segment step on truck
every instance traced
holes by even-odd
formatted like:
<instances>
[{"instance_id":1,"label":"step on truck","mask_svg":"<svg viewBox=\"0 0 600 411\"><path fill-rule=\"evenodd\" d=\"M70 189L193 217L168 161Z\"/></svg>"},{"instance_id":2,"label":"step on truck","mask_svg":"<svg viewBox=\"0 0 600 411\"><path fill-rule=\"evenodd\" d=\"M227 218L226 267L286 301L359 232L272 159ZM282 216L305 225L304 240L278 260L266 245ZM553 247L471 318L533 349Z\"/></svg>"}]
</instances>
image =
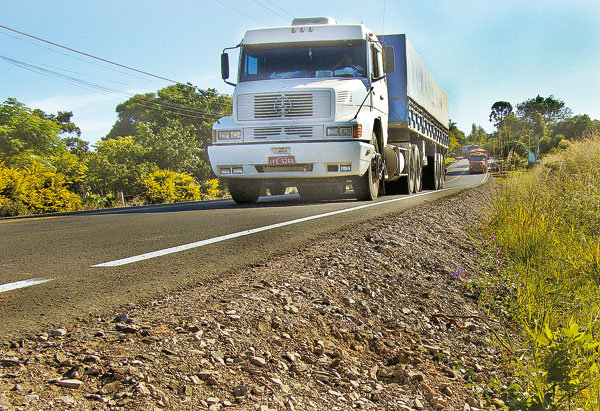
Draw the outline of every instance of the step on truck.
<instances>
[{"instance_id":1,"label":"step on truck","mask_svg":"<svg viewBox=\"0 0 600 411\"><path fill-rule=\"evenodd\" d=\"M426 189L437 190L444 186L444 159L448 149L448 98L429 72L404 34L377 35L362 24L339 24L330 17L295 18L290 26L248 30L239 45L224 49L221 59L222 79L234 87L232 116L220 118L213 126L213 144L207 149L214 174L226 182L232 197L239 204L253 203L268 190L273 195L284 194L286 187L296 187L301 197L312 199L333 199L344 193L351 187L357 200L374 200L381 194L411 194ZM239 63L236 83L229 81L229 52L239 48Z\"/></svg>"}]
</instances>

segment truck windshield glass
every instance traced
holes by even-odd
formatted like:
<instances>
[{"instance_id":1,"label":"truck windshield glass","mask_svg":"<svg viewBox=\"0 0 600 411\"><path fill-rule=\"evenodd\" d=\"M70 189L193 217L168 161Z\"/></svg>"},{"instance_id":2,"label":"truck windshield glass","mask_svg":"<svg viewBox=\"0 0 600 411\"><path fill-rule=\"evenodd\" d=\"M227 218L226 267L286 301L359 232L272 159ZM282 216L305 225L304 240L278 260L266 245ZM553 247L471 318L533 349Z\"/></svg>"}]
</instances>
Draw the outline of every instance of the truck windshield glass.
<instances>
[{"instance_id":1,"label":"truck windshield glass","mask_svg":"<svg viewBox=\"0 0 600 411\"><path fill-rule=\"evenodd\" d=\"M470 161L484 161L486 160L486 156L482 154L475 154L477 155L472 155L470 159L472 160Z\"/></svg>"},{"instance_id":2,"label":"truck windshield glass","mask_svg":"<svg viewBox=\"0 0 600 411\"><path fill-rule=\"evenodd\" d=\"M306 78L335 77L366 77L366 54L364 41L357 41L347 45L314 45L303 47L295 47L283 46L279 48L268 47L268 49L249 46L243 47L240 77L240 82L249 81L273 79Z\"/></svg>"}]
</instances>

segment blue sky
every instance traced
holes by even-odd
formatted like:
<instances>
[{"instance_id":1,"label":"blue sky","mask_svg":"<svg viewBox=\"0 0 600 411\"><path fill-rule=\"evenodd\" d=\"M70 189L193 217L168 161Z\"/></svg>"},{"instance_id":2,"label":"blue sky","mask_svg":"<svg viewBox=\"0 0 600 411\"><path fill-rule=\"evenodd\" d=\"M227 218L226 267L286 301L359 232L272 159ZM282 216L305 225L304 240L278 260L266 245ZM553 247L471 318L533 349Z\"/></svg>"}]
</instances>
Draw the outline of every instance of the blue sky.
<instances>
[{"instance_id":1,"label":"blue sky","mask_svg":"<svg viewBox=\"0 0 600 411\"><path fill-rule=\"evenodd\" d=\"M215 88L225 94L234 90L221 81L219 56L223 48L237 44L249 28L289 24L293 16L332 16L342 23L363 23L376 32L405 33L449 98L450 116L467 135L473 122L492 132L492 125L488 120L490 108L495 101L509 101L514 105L539 94L545 97L551 94L564 101L574 114L586 114L600 120L600 3L596 0L567 2L551 0L491 1L444 0L404 1L385 0L330 2L312 0L294 1L260 0L184 0L169 2L149 0L66 1L1 0L0 24L30 34L119 63L181 82L189 82L201 88ZM135 93L156 91L170 83L109 65L0 29L0 99L15 98L32 108L40 108L46 112L73 111L75 123L82 129L82 138L93 143L109 132L116 119L115 107ZM88 85L78 87L58 79L48 71L87 81ZM44 75L10 64L4 57L45 69Z\"/></svg>"}]
</instances>

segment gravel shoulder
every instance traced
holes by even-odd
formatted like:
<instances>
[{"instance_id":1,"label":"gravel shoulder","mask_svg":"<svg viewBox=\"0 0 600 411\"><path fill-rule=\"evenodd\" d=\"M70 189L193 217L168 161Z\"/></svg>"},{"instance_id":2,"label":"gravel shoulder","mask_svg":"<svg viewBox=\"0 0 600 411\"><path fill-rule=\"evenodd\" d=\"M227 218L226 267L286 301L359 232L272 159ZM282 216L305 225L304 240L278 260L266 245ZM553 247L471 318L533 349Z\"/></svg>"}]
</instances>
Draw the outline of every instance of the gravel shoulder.
<instances>
[{"instance_id":1,"label":"gravel shoulder","mask_svg":"<svg viewBox=\"0 0 600 411\"><path fill-rule=\"evenodd\" d=\"M89 317L42 334L4 342L0 348L0 410L55 409L94 410L225 409L309 409L466 410L489 409L478 383L501 376L501 347L496 344L490 327L496 326L479 307L465 279L452 275L459 270L469 279L476 278L482 269L468 229L482 221L494 189L489 183L440 201L339 231L292 252L199 284L142 305L122 307L107 318Z\"/></svg>"}]
</instances>

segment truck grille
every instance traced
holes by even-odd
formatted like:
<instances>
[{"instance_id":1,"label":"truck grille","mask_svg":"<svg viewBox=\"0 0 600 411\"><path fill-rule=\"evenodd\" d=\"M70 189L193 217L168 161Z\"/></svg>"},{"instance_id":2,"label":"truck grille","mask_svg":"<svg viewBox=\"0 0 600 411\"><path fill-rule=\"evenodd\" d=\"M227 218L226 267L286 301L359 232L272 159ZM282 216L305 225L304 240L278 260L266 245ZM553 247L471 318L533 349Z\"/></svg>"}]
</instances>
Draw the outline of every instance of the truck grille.
<instances>
[{"instance_id":1,"label":"truck grille","mask_svg":"<svg viewBox=\"0 0 600 411\"><path fill-rule=\"evenodd\" d=\"M253 128L252 134L254 139L281 138L279 139L302 138L312 138L314 135L313 126L295 126L293 127L271 127Z\"/></svg>"},{"instance_id":2,"label":"truck grille","mask_svg":"<svg viewBox=\"0 0 600 411\"><path fill-rule=\"evenodd\" d=\"M237 97L237 114L238 120L258 120L281 119L308 118L329 118L331 114L330 91L315 91L317 92L291 93L280 93L248 95L241 95Z\"/></svg>"}]
</instances>

